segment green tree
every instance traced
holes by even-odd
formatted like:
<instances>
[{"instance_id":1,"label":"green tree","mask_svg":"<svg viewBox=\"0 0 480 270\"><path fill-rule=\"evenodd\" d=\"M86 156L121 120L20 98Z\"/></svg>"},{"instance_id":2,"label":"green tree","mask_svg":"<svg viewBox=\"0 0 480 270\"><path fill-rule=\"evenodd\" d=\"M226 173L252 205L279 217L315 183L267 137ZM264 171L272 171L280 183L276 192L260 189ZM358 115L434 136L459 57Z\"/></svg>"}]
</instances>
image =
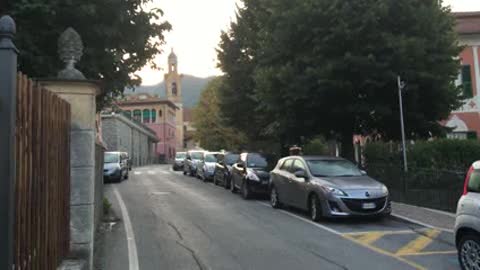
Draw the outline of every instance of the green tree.
<instances>
[{"instance_id":1,"label":"green tree","mask_svg":"<svg viewBox=\"0 0 480 270\"><path fill-rule=\"evenodd\" d=\"M461 49L458 45L453 27L454 21L449 9L443 7L435 0L358 0L354 1L334 0L265 0L256 2L263 7L249 10L249 4L239 11L239 15L252 13L254 18L239 16L237 24L232 26L230 37L235 37L238 30L234 27L258 19L260 29L242 28L242 36L247 37L255 45L253 53L241 49L230 55L235 59L249 59L255 67L249 69L253 87L249 96L256 101L254 113L263 116L262 132L288 143L296 143L318 134L341 136L343 156L352 157L352 137L353 133L366 134L379 134L384 138L398 138L400 133L398 96L395 76L401 75L408 85L404 98L406 130L410 137L426 137L443 132L438 120L445 119L459 104L459 92L453 83L458 73L459 63L456 59ZM226 72L231 77L236 79L236 73ZM262 15L262 10L268 10L268 16Z\"/></svg>"},{"instance_id":2,"label":"green tree","mask_svg":"<svg viewBox=\"0 0 480 270\"><path fill-rule=\"evenodd\" d=\"M224 85L224 79L221 77L217 77L210 82L202 93L198 105L195 107L193 115L193 124L196 129L194 137L200 144L203 148L214 150L226 149L229 150L241 150L245 142L245 136L240 132L234 128L225 125L222 115L219 102L219 93Z\"/></svg>"},{"instance_id":3,"label":"green tree","mask_svg":"<svg viewBox=\"0 0 480 270\"><path fill-rule=\"evenodd\" d=\"M89 79L102 80L104 97L114 97L123 93L124 87L131 88L140 84L141 80L135 73L148 64L153 64L152 60L158 54L162 52L161 47L164 43L164 32L170 30L170 24L162 20L163 12L159 9L146 10L144 6L152 0L52 0L48 1L38 0L18 0L11 4L11 14L14 18L18 26L18 33L16 37L16 45L20 51L19 60L20 70L32 77L54 77L63 66L57 55L57 40L60 34L68 27L73 27L82 37L85 46L84 55L77 68Z\"/></svg>"}]
</instances>

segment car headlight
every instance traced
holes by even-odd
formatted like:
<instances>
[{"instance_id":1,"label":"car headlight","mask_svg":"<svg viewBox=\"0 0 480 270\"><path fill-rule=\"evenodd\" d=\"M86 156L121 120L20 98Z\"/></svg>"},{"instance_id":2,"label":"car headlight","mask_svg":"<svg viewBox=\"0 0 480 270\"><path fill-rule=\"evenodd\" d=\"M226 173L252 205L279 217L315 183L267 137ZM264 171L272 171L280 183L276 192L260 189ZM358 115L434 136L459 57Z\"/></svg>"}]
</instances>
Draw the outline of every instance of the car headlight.
<instances>
[{"instance_id":1,"label":"car headlight","mask_svg":"<svg viewBox=\"0 0 480 270\"><path fill-rule=\"evenodd\" d=\"M388 195L389 193L388 189L384 184L382 187L382 194L384 194Z\"/></svg>"},{"instance_id":2,"label":"car headlight","mask_svg":"<svg viewBox=\"0 0 480 270\"><path fill-rule=\"evenodd\" d=\"M260 180L256 174L252 169L248 169L247 167L247 178L251 180L258 181Z\"/></svg>"},{"instance_id":3,"label":"car headlight","mask_svg":"<svg viewBox=\"0 0 480 270\"><path fill-rule=\"evenodd\" d=\"M328 192L336 196L349 196L342 190L337 188L326 186L322 187Z\"/></svg>"}]
</instances>

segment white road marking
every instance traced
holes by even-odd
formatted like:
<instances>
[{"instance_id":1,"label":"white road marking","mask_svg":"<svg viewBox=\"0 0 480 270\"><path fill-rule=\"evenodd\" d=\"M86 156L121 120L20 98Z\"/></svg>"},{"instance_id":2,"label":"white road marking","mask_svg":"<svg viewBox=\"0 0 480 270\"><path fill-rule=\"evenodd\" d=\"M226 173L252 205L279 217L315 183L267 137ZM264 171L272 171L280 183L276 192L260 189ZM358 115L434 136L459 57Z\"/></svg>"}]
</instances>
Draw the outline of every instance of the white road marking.
<instances>
[{"instance_id":1,"label":"white road marking","mask_svg":"<svg viewBox=\"0 0 480 270\"><path fill-rule=\"evenodd\" d=\"M448 216L454 218L456 217L456 214L443 211L429 208L416 206L410 205L407 206L411 207L416 208L431 212L439 214ZM395 204L400 205L407 205L402 203L397 202L394 202Z\"/></svg>"},{"instance_id":2,"label":"white road marking","mask_svg":"<svg viewBox=\"0 0 480 270\"><path fill-rule=\"evenodd\" d=\"M155 195L168 195L172 193L170 192L153 192L150 194Z\"/></svg>"},{"instance_id":3,"label":"white road marking","mask_svg":"<svg viewBox=\"0 0 480 270\"><path fill-rule=\"evenodd\" d=\"M134 175L140 175L143 173L139 171L134 171Z\"/></svg>"},{"instance_id":4,"label":"white road marking","mask_svg":"<svg viewBox=\"0 0 480 270\"><path fill-rule=\"evenodd\" d=\"M154 171L150 170L146 172L148 173L147 174L151 175L155 175L156 173Z\"/></svg>"},{"instance_id":5,"label":"white road marking","mask_svg":"<svg viewBox=\"0 0 480 270\"><path fill-rule=\"evenodd\" d=\"M113 190L119 204L121 211L127 238L128 255L129 263L129 270L139 270L139 264L138 259L137 248L134 234L133 229L129 215L128 211L122 198L116 187L114 187Z\"/></svg>"},{"instance_id":6,"label":"white road marking","mask_svg":"<svg viewBox=\"0 0 480 270\"><path fill-rule=\"evenodd\" d=\"M310 220L294 214L284 210L279 209L278 211L295 218L308 223L312 225L327 231L336 235L342 236L344 234L340 232L328 227L312 221ZM267 203L261 202L257 202L260 204L264 206L270 207L272 206Z\"/></svg>"},{"instance_id":7,"label":"white road marking","mask_svg":"<svg viewBox=\"0 0 480 270\"><path fill-rule=\"evenodd\" d=\"M439 227L434 226L417 220L401 215L392 213L391 215L398 218L409 222L412 223L425 227L451 233L454 233L454 231L450 229Z\"/></svg>"}]
</instances>

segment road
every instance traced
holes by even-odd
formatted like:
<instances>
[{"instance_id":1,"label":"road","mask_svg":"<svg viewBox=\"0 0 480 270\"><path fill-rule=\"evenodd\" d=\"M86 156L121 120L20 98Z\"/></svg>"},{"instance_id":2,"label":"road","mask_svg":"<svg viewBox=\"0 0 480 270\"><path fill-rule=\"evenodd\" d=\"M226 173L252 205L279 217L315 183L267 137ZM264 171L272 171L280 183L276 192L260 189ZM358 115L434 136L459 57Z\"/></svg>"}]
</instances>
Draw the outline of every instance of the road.
<instances>
[{"instance_id":1,"label":"road","mask_svg":"<svg viewBox=\"0 0 480 270\"><path fill-rule=\"evenodd\" d=\"M317 223L309 221L305 214L294 210L273 210L263 198L246 201L224 189L172 171L168 165L138 168L131 172L130 179L119 184L105 185L106 196L112 204L115 212L122 220L114 225L106 235L102 247L102 269L128 270L189 269L197 270L220 269L319 269L326 270L333 269L459 269L451 233L424 227L393 218L378 220L361 219L345 220L330 220Z\"/></svg>"}]
</instances>

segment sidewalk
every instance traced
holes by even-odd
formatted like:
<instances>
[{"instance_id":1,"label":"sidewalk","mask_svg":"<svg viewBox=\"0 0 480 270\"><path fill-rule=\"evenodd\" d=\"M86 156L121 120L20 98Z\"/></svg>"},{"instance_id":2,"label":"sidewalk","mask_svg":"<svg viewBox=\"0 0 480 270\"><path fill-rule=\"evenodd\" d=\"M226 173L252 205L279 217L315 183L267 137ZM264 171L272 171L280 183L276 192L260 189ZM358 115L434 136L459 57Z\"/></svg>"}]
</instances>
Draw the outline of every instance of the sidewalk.
<instances>
[{"instance_id":1,"label":"sidewalk","mask_svg":"<svg viewBox=\"0 0 480 270\"><path fill-rule=\"evenodd\" d=\"M414 223L424 226L438 229L449 232L453 232L455 223L455 214L438 210L420 207L401 203L392 202L392 216Z\"/></svg>"}]
</instances>

